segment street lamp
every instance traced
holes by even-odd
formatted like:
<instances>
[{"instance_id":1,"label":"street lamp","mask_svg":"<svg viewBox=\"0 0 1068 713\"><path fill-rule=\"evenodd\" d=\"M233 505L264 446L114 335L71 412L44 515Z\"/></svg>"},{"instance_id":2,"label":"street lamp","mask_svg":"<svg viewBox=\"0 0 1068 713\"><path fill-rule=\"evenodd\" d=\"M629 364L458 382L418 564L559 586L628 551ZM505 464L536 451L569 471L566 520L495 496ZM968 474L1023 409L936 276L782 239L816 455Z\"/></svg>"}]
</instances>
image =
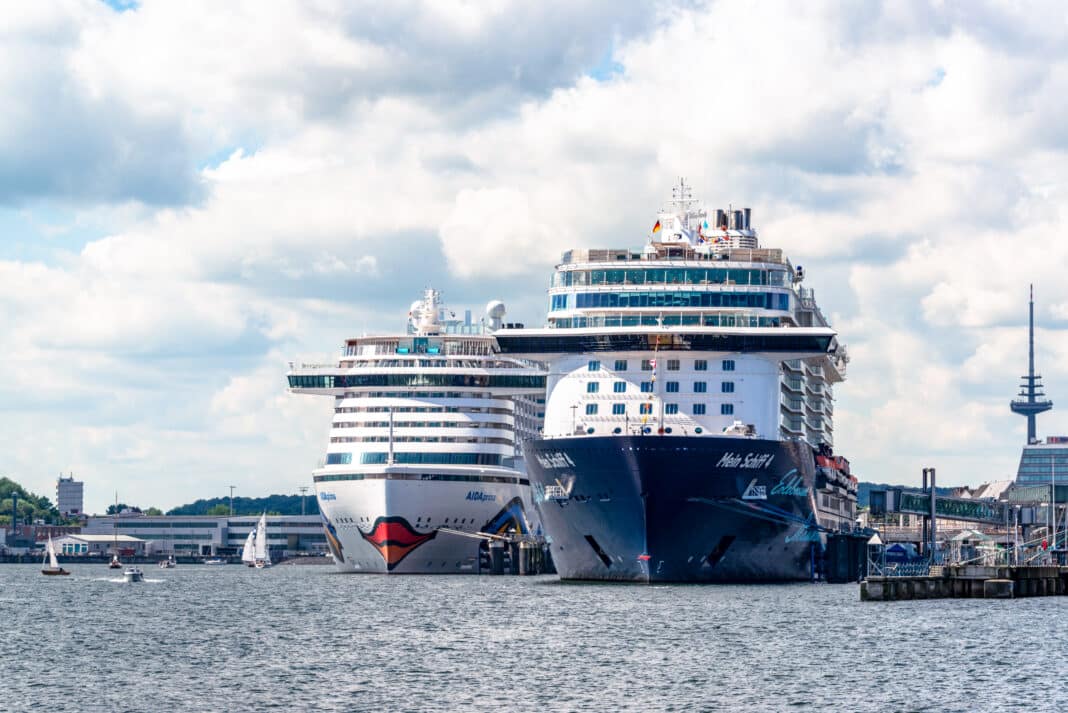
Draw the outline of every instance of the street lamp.
<instances>
[{"instance_id":1,"label":"street lamp","mask_svg":"<svg viewBox=\"0 0 1068 713\"><path fill-rule=\"evenodd\" d=\"M301 492L301 501L302 511L301 513L302 517L305 516L305 496L310 487L306 486L301 486L297 489Z\"/></svg>"},{"instance_id":2,"label":"street lamp","mask_svg":"<svg viewBox=\"0 0 1068 713\"><path fill-rule=\"evenodd\" d=\"M230 494L229 498L230 502L230 517L233 517L234 513L233 504L233 493L236 486L232 485L229 486Z\"/></svg>"}]
</instances>

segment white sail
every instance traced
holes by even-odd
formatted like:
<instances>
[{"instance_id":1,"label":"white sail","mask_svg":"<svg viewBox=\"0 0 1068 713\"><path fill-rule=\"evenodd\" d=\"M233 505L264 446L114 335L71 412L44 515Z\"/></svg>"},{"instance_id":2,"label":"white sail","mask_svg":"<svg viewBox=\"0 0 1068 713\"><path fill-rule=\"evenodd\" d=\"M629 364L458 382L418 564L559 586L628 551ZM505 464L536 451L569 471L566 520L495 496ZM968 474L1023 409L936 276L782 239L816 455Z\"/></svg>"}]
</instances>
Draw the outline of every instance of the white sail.
<instances>
[{"instance_id":1,"label":"white sail","mask_svg":"<svg viewBox=\"0 0 1068 713\"><path fill-rule=\"evenodd\" d=\"M53 542L50 536L47 545L47 552L49 559L51 569L59 569L59 566Z\"/></svg>"},{"instance_id":2,"label":"white sail","mask_svg":"<svg viewBox=\"0 0 1068 713\"><path fill-rule=\"evenodd\" d=\"M255 559L255 547L256 533L254 529L248 535L243 548L241 558L243 563L253 563Z\"/></svg>"},{"instance_id":3,"label":"white sail","mask_svg":"<svg viewBox=\"0 0 1068 713\"><path fill-rule=\"evenodd\" d=\"M266 516L264 512L259 521L256 532L255 553L255 559L261 562L270 563L270 557L268 547L266 527Z\"/></svg>"}]
</instances>

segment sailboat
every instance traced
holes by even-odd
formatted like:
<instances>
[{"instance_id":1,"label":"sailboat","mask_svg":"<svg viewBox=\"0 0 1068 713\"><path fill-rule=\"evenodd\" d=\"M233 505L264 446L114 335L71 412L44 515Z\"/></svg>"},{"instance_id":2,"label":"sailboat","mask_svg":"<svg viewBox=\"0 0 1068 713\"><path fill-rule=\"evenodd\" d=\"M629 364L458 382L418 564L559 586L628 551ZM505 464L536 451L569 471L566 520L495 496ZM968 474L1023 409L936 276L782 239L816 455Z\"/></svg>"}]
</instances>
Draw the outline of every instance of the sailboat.
<instances>
[{"instance_id":1,"label":"sailboat","mask_svg":"<svg viewBox=\"0 0 1068 713\"><path fill-rule=\"evenodd\" d=\"M68 575L71 573L59 566L53 542L49 536L45 557L48 561L48 565L42 564L42 574L47 575Z\"/></svg>"},{"instance_id":2,"label":"sailboat","mask_svg":"<svg viewBox=\"0 0 1068 713\"><path fill-rule=\"evenodd\" d=\"M255 549L256 531L252 529L249 533L242 550L241 561L249 567L255 567Z\"/></svg>"},{"instance_id":3,"label":"sailboat","mask_svg":"<svg viewBox=\"0 0 1068 713\"><path fill-rule=\"evenodd\" d=\"M267 540L266 523L266 517L265 512L261 517L256 530L254 564L256 568L262 568L272 566Z\"/></svg>"},{"instance_id":4,"label":"sailboat","mask_svg":"<svg viewBox=\"0 0 1068 713\"><path fill-rule=\"evenodd\" d=\"M119 551L117 538L118 532L115 522L117 520L119 512L117 491L116 490L115 499L115 506L114 519L112 523L113 535L113 552L111 560L109 564L109 569L121 569L123 566L119 559L118 552Z\"/></svg>"}]
</instances>

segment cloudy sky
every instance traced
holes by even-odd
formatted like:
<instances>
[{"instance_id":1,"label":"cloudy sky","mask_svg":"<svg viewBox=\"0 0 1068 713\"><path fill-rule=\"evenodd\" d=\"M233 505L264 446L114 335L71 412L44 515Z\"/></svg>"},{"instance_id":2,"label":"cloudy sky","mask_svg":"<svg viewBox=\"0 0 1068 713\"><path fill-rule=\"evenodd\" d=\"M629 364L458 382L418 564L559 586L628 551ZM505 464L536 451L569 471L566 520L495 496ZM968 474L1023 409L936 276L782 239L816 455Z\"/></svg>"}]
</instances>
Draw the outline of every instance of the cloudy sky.
<instances>
[{"instance_id":1,"label":"cloudy sky","mask_svg":"<svg viewBox=\"0 0 1068 713\"><path fill-rule=\"evenodd\" d=\"M640 246L673 181L683 175L711 205L751 205L764 244L786 248L851 350L850 379L837 390L836 443L863 479L916 484L922 466L938 466L941 482L975 484L1014 473L1025 422L1007 410L1026 362L1026 284L1036 282L1039 366L1051 397L1068 408L1068 42L1068 12L1061 3L828 3L452 2L113 2L61 0L7 6L0 37L0 323L7 377L0 382L0 472L53 497L56 474L71 471L86 482L88 510L102 510L112 499L167 508L199 497L296 492L325 451L330 401L285 394L286 361L330 356L346 336L402 328L407 306L427 284L440 288L451 305L473 308L500 297L514 320L541 323L548 275L561 250L575 246ZM1068 432L1068 409L1039 417L1040 435Z\"/></svg>"}]
</instances>

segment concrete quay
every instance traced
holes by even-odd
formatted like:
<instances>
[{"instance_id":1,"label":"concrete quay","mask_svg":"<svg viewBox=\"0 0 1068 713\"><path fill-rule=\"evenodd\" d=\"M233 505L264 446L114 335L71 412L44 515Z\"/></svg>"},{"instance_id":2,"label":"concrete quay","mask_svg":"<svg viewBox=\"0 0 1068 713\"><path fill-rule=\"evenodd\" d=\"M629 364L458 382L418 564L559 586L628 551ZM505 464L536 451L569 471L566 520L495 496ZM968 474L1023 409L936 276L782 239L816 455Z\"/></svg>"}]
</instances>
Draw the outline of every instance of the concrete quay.
<instances>
[{"instance_id":1,"label":"concrete quay","mask_svg":"<svg viewBox=\"0 0 1068 713\"><path fill-rule=\"evenodd\" d=\"M947 598L989 598L1006 599L1039 596L1062 596L1068 594L1068 567L1054 566L1005 566L947 565L927 576L870 576L861 582L860 597L862 601L890 601Z\"/></svg>"}]
</instances>

